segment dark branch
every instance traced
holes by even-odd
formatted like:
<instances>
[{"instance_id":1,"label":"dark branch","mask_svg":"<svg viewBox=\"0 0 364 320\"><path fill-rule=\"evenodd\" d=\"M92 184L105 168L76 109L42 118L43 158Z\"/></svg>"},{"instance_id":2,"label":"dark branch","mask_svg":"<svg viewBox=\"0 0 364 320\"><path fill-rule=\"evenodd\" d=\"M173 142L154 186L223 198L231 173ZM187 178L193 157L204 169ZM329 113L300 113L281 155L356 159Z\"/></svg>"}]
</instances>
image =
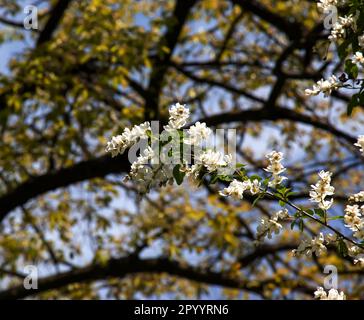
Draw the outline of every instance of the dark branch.
<instances>
[{"instance_id":1,"label":"dark branch","mask_svg":"<svg viewBox=\"0 0 364 320\"><path fill-rule=\"evenodd\" d=\"M147 91L150 98L146 102L146 120L155 119L159 119L159 98L164 82L165 75L168 69L170 59L177 44L179 36L185 23L190 10L197 0L178 0L176 3L167 32L161 40L157 47L158 52L152 64L152 70Z\"/></svg>"},{"instance_id":2,"label":"dark branch","mask_svg":"<svg viewBox=\"0 0 364 320\"><path fill-rule=\"evenodd\" d=\"M63 17L64 14L72 0L59 0L53 8L50 13L50 16L45 25L38 38L37 43L37 47L50 40L51 39L54 32L58 26Z\"/></svg>"},{"instance_id":3,"label":"dark branch","mask_svg":"<svg viewBox=\"0 0 364 320\"><path fill-rule=\"evenodd\" d=\"M78 163L70 167L61 169L57 171L36 177L21 184L16 188L0 198L0 221L2 221L8 212L25 203L29 200L49 191L64 187L74 183L94 178L107 176L107 174L125 172L129 171L130 166L127 155L112 158L107 155L102 157Z\"/></svg>"},{"instance_id":4,"label":"dark branch","mask_svg":"<svg viewBox=\"0 0 364 320\"><path fill-rule=\"evenodd\" d=\"M285 282L283 279L280 281L269 279L258 281L248 281L236 278L227 277L221 273L181 264L167 259L139 259L133 256L116 259L112 259L105 265L92 265L82 268L43 278L38 281L38 289L28 290L22 285L0 292L0 299L20 299L50 290L54 289L58 289L73 283L82 282L88 282L98 280L102 280L113 277L122 278L131 275L141 273L166 273L200 283L223 286L229 288L244 290L252 292L259 293L263 290L265 285L271 284L280 285ZM296 290L310 294L315 290L307 286L303 286L297 281L290 280L289 283Z\"/></svg>"},{"instance_id":5,"label":"dark branch","mask_svg":"<svg viewBox=\"0 0 364 320\"><path fill-rule=\"evenodd\" d=\"M120 157L112 158L105 156L91 160L81 162L71 167L62 169L58 171L33 178L21 184L15 189L0 197L0 221L2 221L8 213L17 207L42 194L71 184L98 177L103 177L112 173L128 172L131 167L126 154ZM230 112L214 115L204 119L199 120L205 122L210 126L215 126L225 123L241 122L239 123L268 121L289 120L299 123L306 124L330 133L338 137L351 144L356 143L356 138L327 124L308 116L285 108L278 107L270 111L266 109L254 110L245 110L234 113Z\"/></svg>"},{"instance_id":6,"label":"dark branch","mask_svg":"<svg viewBox=\"0 0 364 320\"><path fill-rule=\"evenodd\" d=\"M287 19L277 14L270 11L269 9L257 2L252 0L231 0L233 4L238 5L244 10L246 10L257 16L261 19L269 23L279 30L287 35L289 39L293 40L301 38L302 34L302 27L299 23L295 22L291 22Z\"/></svg>"}]
</instances>

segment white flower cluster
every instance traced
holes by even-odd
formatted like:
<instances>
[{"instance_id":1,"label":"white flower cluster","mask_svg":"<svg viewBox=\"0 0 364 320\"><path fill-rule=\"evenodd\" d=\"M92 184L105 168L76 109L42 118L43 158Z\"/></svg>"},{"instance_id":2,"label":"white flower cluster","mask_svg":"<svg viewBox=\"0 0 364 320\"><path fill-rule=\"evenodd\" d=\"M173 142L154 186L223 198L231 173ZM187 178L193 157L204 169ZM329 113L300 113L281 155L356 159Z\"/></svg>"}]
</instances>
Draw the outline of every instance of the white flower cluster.
<instances>
[{"instance_id":1,"label":"white flower cluster","mask_svg":"<svg viewBox=\"0 0 364 320\"><path fill-rule=\"evenodd\" d=\"M280 222L280 221L285 220L289 217L288 209L284 209L279 211L274 214L269 218L265 217L261 219L260 223L257 227L257 236L256 234L258 244L266 238L271 239L273 234L279 234L280 230L283 228Z\"/></svg>"},{"instance_id":2,"label":"white flower cluster","mask_svg":"<svg viewBox=\"0 0 364 320\"><path fill-rule=\"evenodd\" d=\"M364 35L362 35L358 37L358 43L361 48L364 48Z\"/></svg>"},{"instance_id":3,"label":"white flower cluster","mask_svg":"<svg viewBox=\"0 0 364 320\"><path fill-rule=\"evenodd\" d=\"M320 0L317 4L318 8L324 12L325 13L329 13L334 10L338 10L337 9L336 7L345 5L347 2L347 0Z\"/></svg>"},{"instance_id":4,"label":"white flower cluster","mask_svg":"<svg viewBox=\"0 0 364 320\"><path fill-rule=\"evenodd\" d=\"M364 258L362 257L358 257L360 258L354 259L354 264L355 264L361 267L364 267Z\"/></svg>"},{"instance_id":5,"label":"white flower cluster","mask_svg":"<svg viewBox=\"0 0 364 320\"><path fill-rule=\"evenodd\" d=\"M339 294L338 290L337 290L333 288L329 290L328 295L326 292L322 287L318 287L316 291L314 292L314 296L316 299L325 300L346 300L346 297L343 291L342 290Z\"/></svg>"},{"instance_id":6,"label":"white flower cluster","mask_svg":"<svg viewBox=\"0 0 364 320\"><path fill-rule=\"evenodd\" d=\"M353 144L356 146L360 148L360 152L362 152L364 156L364 135L360 135L358 138L357 143Z\"/></svg>"},{"instance_id":7,"label":"white flower cluster","mask_svg":"<svg viewBox=\"0 0 364 320\"><path fill-rule=\"evenodd\" d=\"M326 80L324 79L319 80L316 84L314 84L312 89L307 89L305 90L305 94L309 96L315 96L322 92L326 98L327 97L329 96L333 90L337 90L338 88L342 86L342 85L338 79L335 75L333 75Z\"/></svg>"},{"instance_id":8,"label":"white flower cluster","mask_svg":"<svg viewBox=\"0 0 364 320\"><path fill-rule=\"evenodd\" d=\"M184 143L191 145L196 145L200 144L203 140L205 140L211 135L212 131L211 129L207 127L205 123L196 122L195 125L191 126L187 131L188 136L184 139Z\"/></svg>"},{"instance_id":9,"label":"white flower cluster","mask_svg":"<svg viewBox=\"0 0 364 320\"><path fill-rule=\"evenodd\" d=\"M293 255L296 256L301 256L306 255L307 257L311 257L313 253L317 256L321 256L327 252L327 249L325 245L325 238L322 232L317 237L305 239L301 241L301 242L297 249L292 250ZM332 240L332 235L329 235L327 240Z\"/></svg>"},{"instance_id":10,"label":"white flower cluster","mask_svg":"<svg viewBox=\"0 0 364 320\"><path fill-rule=\"evenodd\" d=\"M282 164L280 163L283 159L283 155L281 152L273 151L266 155L267 160L268 159L269 163L268 167L264 169L266 171L272 174L272 179L269 183L270 188L271 187L275 187L280 184L286 179L288 179L286 177L279 175L282 173L286 170Z\"/></svg>"},{"instance_id":11,"label":"white flower cluster","mask_svg":"<svg viewBox=\"0 0 364 320\"><path fill-rule=\"evenodd\" d=\"M352 232L353 230L353 235L358 239L364 239L364 219L363 221L362 217L364 214L364 206L363 204L360 208L359 205L347 205L345 208L344 222L346 223L346 227L348 227Z\"/></svg>"},{"instance_id":12,"label":"white flower cluster","mask_svg":"<svg viewBox=\"0 0 364 320\"><path fill-rule=\"evenodd\" d=\"M346 16L339 16L336 21L332 27L331 32L329 36L329 40L333 42L345 38L349 29L356 31L357 28L356 23L356 18L352 15L348 15ZM319 80L316 84L314 84L312 89L306 89L304 93L308 96L315 96L321 93L323 93L326 98L331 94L333 90L336 90L343 86L343 85L334 74L327 79L323 79ZM326 14L328 13L332 14L338 12L338 7L343 6L348 1L344 0L320 0L317 4L318 8ZM363 64L364 62L363 56L361 52L356 52L352 60L353 63L358 64ZM362 47L364 47L364 35L358 38L359 44Z\"/></svg>"},{"instance_id":13,"label":"white flower cluster","mask_svg":"<svg viewBox=\"0 0 364 320\"><path fill-rule=\"evenodd\" d=\"M238 199L243 199L243 195L245 191L249 190L252 195L254 195L260 192L261 183L256 179L255 178L252 182L251 180L246 180L242 182L235 179L229 184L229 185L226 189L225 187L222 191L218 191L221 196L230 196L235 199L240 200Z\"/></svg>"},{"instance_id":14,"label":"white flower cluster","mask_svg":"<svg viewBox=\"0 0 364 320\"><path fill-rule=\"evenodd\" d=\"M179 103L174 104L169 110L169 120L168 124L163 128L167 131L179 129L185 126L189 117L190 113L190 110L186 106Z\"/></svg>"},{"instance_id":15,"label":"white flower cluster","mask_svg":"<svg viewBox=\"0 0 364 320\"><path fill-rule=\"evenodd\" d=\"M360 52L356 52L352 59L352 62L353 64L362 65L364 64L364 57L362 53Z\"/></svg>"},{"instance_id":16,"label":"white flower cluster","mask_svg":"<svg viewBox=\"0 0 364 320\"><path fill-rule=\"evenodd\" d=\"M148 139L148 134L151 130L150 123L146 122L135 126L131 129L125 128L124 132L120 135L114 136L107 144L105 151L111 153L112 157L114 157L125 152L125 150L134 144L140 139Z\"/></svg>"},{"instance_id":17,"label":"white flower cluster","mask_svg":"<svg viewBox=\"0 0 364 320\"><path fill-rule=\"evenodd\" d=\"M339 16L337 21L334 24L329 37L330 41L335 41L340 38L344 38L346 34L346 29L350 27L355 30L356 28L356 22L355 18L351 15L348 16L340 17ZM326 14L334 12L339 12L337 7L342 6L346 4L347 0L320 0L317 4L318 9L322 11Z\"/></svg>"},{"instance_id":18,"label":"white flower cluster","mask_svg":"<svg viewBox=\"0 0 364 320\"><path fill-rule=\"evenodd\" d=\"M363 249L355 245L350 245L349 243L348 248L348 255L353 258L354 258L353 263L354 261L354 264L362 268L363 266L364 268L364 253Z\"/></svg>"},{"instance_id":19,"label":"white flower cluster","mask_svg":"<svg viewBox=\"0 0 364 320\"><path fill-rule=\"evenodd\" d=\"M143 150L132 164L130 172L126 179L132 179L136 184L137 188L141 193L145 193L154 187L158 187L173 183L174 174L172 173L177 163L172 163L165 158L177 157L180 161L180 142L178 130L183 128L186 124L190 113L189 109L185 106L178 103L169 108L169 122L164 128L168 135L176 134L178 138L176 147L171 157L168 150L164 150L164 145L154 147L148 146ZM185 164L181 167L187 176L192 176L197 180L202 172L212 173L220 169L232 167L232 155L225 155L217 151L208 149L195 153L195 163L190 167ZM115 136L107 143L106 152L110 152L113 157L123 153L129 148L141 139L149 139L153 142L157 139L152 134L151 127L149 122L132 127L132 129L126 128L121 135ZM186 131L186 135L183 139L183 144L197 145L207 138L213 131L204 123L197 122Z\"/></svg>"},{"instance_id":20,"label":"white flower cluster","mask_svg":"<svg viewBox=\"0 0 364 320\"><path fill-rule=\"evenodd\" d=\"M198 181L201 172L208 173L212 173L221 170L230 168L232 161L232 155L225 155L218 151L213 150L209 149L204 151L197 154L195 159L195 163L189 168L188 167L184 169L187 175L187 176L191 176L194 180Z\"/></svg>"},{"instance_id":21,"label":"white flower cluster","mask_svg":"<svg viewBox=\"0 0 364 320\"><path fill-rule=\"evenodd\" d=\"M225 178L230 177L230 173L236 169L233 165L233 157L211 149L194 150L194 164L190 165L183 159L183 165L178 166L174 163L160 161L163 157L163 143L154 149L153 141L164 142L154 136L149 121L124 130L122 134L114 137L107 143L106 149L113 157L124 152L142 139L146 139L148 143L147 147L141 151L132 164L127 178L134 181L139 192L146 193L152 188L159 187L181 180L175 170L180 170L183 179L184 175L189 176L199 183L205 174L217 175L222 174ZM188 108L180 104L176 104L170 108L169 123L164 127L170 136L173 130L177 130L177 156L180 161L180 147L186 145L195 146L208 138L212 132L204 123L197 122L182 134L182 129L186 124L190 113ZM331 183L331 172L319 171L320 179L315 185L311 185L310 200L317 203L320 209L327 210L333 205L333 199L327 200L327 196L332 196L335 190ZM309 256L314 255L319 256L327 252L326 244L337 241L337 235L329 234L325 236L321 232L318 236L302 240L297 249L292 251L295 256L305 255ZM277 212L268 218L262 218L257 226L256 243L258 244L266 238L271 239L274 234L279 234L283 227L282 222L289 217L288 210L284 209ZM263 192L261 182L257 179L249 179L244 176L240 181L236 179L232 180L229 186L218 192L222 196L229 196L238 200L243 199L245 191L255 195ZM364 205L346 205L344 219L345 225L353 232L353 236L361 241L364 241ZM281 184L287 178L281 175L286 169L282 164L283 156L281 152L273 151L266 155L269 165L264 170L272 174L267 185L274 188ZM347 243L349 257L353 258L356 265L364 266L364 253L361 247ZM356 203L364 202L364 190L351 196L348 200ZM335 296L334 291L330 291L328 295L320 290L316 296L329 299ZM364 154L364 136L359 136L356 144ZM171 150L174 158L175 150ZM336 296L342 297L341 293Z\"/></svg>"},{"instance_id":22,"label":"white flower cluster","mask_svg":"<svg viewBox=\"0 0 364 320\"><path fill-rule=\"evenodd\" d=\"M329 37L329 40L334 41L336 41L341 38L345 38L346 34L346 29L351 28L354 30L356 29L356 24L355 20L352 15L348 15L350 16L339 17L337 22L334 25L331 31L331 33Z\"/></svg>"},{"instance_id":23,"label":"white flower cluster","mask_svg":"<svg viewBox=\"0 0 364 320\"><path fill-rule=\"evenodd\" d=\"M174 165L168 164L153 164L153 159L157 158L154 151L149 145L132 164L131 169L129 173L126 178L126 180L132 179L136 185L136 187L140 193L144 193L148 192L151 188L164 186L168 183L173 185L173 171Z\"/></svg>"},{"instance_id":24,"label":"white flower cluster","mask_svg":"<svg viewBox=\"0 0 364 320\"><path fill-rule=\"evenodd\" d=\"M359 193L354 194L349 197L349 201L354 202L364 202L364 191L360 191Z\"/></svg>"},{"instance_id":25,"label":"white flower cluster","mask_svg":"<svg viewBox=\"0 0 364 320\"><path fill-rule=\"evenodd\" d=\"M330 185L331 181L331 177L332 173L328 172L326 172L322 170L319 174L320 180L315 184L317 185L311 185L312 190L310 192L310 201L318 203L319 208L324 209L322 210L327 210L331 207L333 203L333 199L332 198L329 200L325 200L326 196L330 196L333 195L335 190L333 186Z\"/></svg>"}]
</instances>

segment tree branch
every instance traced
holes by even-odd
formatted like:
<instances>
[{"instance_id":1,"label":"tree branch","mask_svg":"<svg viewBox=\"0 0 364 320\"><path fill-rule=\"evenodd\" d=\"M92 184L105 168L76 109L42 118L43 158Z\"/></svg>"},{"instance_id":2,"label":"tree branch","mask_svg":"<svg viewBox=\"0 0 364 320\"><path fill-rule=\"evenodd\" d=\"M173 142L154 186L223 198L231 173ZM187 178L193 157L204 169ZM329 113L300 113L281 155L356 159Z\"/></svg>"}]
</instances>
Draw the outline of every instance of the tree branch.
<instances>
[{"instance_id":1,"label":"tree branch","mask_svg":"<svg viewBox=\"0 0 364 320\"><path fill-rule=\"evenodd\" d=\"M164 78L169 66L169 62L178 41L178 39L186 20L190 10L197 0L177 0L171 19L170 25L167 30L167 31L157 46L158 52L152 64L152 70L147 90L149 98L146 102L146 120L157 119L159 118L159 98L161 90L164 84Z\"/></svg>"},{"instance_id":2,"label":"tree branch","mask_svg":"<svg viewBox=\"0 0 364 320\"><path fill-rule=\"evenodd\" d=\"M106 279L112 277L123 278L130 275L142 273L168 273L169 275L176 276L201 283L213 285L217 285L229 288L244 290L252 292L259 293L263 290L266 285L271 284L282 285L282 283L289 283L294 289L311 295L314 289L300 284L298 280L270 279L265 279L261 281L248 281L236 278L228 277L219 272L210 271L195 267L184 265L164 258L154 259L140 259L134 256L130 256L117 259L111 259L107 264L103 265L96 264L47 277L43 278L38 281L38 289L28 290L22 285L0 292L0 300L9 299L21 299L36 294L66 286L73 283L82 282L87 282Z\"/></svg>"},{"instance_id":3,"label":"tree branch","mask_svg":"<svg viewBox=\"0 0 364 320\"><path fill-rule=\"evenodd\" d=\"M33 178L21 184L13 190L0 198L0 222L4 219L7 213L19 206L25 203L29 200L49 191L68 186L68 185L89 179L105 176L112 173L128 172L130 168L130 164L128 160L127 153L118 157L112 158L108 155L86 161L80 162L70 167L65 168Z\"/></svg>"},{"instance_id":4,"label":"tree branch","mask_svg":"<svg viewBox=\"0 0 364 320\"><path fill-rule=\"evenodd\" d=\"M277 14L269 10L269 9L253 0L231 0L233 4L238 5L244 10L246 10L257 16L261 19L269 23L275 27L280 31L286 34L290 40L300 39L302 35L302 25L296 22L292 22Z\"/></svg>"},{"instance_id":5,"label":"tree branch","mask_svg":"<svg viewBox=\"0 0 364 320\"><path fill-rule=\"evenodd\" d=\"M112 173L128 172L131 168L126 154L119 157L111 158L107 155L87 161L83 161L72 166L47 174L33 178L21 184L16 188L8 193L0 197L0 221L2 221L9 212L19 206L25 203L29 200L46 192L50 191L92 178L103 177ZM254 110L245 110L234 113L228 112L215 115L199 120L206 123L210 126L214 126L225 123L239 122L241 123L250 122L287 120L312 126L321 129L338 137L351 144L355 143L357 139L327 124L319 121L307 115L301 114L286 108L277 107L272 111L264 109Z\"/></svg>"},{"instance_id":6,"label":"tree branch","mask_svg":"<svg viewBox=\"0 0 364 320\"><path fill-rule=\"evenodd\" d=\"M49 41L51 38L54 32L58 26L63 17L64 14L72 0L59 0L55 5L51 11L50 16L45 25L38 38L36 46L38 47L44 43Z\"/></svg>"}]
</instances>

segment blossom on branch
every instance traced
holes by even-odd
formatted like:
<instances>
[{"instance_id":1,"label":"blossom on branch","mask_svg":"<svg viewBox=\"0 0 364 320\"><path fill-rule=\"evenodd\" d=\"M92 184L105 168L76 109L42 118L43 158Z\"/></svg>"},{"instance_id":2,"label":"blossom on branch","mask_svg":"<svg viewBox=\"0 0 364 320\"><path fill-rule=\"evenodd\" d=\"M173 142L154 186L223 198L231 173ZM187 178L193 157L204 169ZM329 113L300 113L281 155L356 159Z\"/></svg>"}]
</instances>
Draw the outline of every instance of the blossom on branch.
<instances>
[{"instance_id":1,"label":"blossom on branch","mask_svg":"<svg viewBox=\"0 0 364 320\"><path fill-rule=\"evenodd\" d=\"M284 209L279 211L272 215L272 217L268 218L265 217L261 219L260 223L257 228L257 243L260 243L266 237L271 240L273 234L279 234L280 230L284 227L279 222L288 218L289 214L287 209Z\"/></svg>"},{"instance_id":2,"label":"blossom on branch","mask_svg":"<svg viewBox=\"0 0 364 320\"><path fill-rule=\"evenodd\" d=\"M296 250L295 248L292 252L294 256L300 256L305 255L309 257L311 257L313 253L317 256L321 256L327 252L327 249L324 243L325 243L325 238L322 232L316 237L302 240L300 244Z\"/></svg>"},{"instance_id":3,"label":"blossom on branch","mask_svg":"<svg viewBox=\"0 0 364 320\"><path fill-rule=\"evenodd\" d=\"M354 144L354 145L359 147L360 148L360 152L362 152L364 156L364 135L360 135L358 138L357 143Z\"/></svg>"},{"instance_id":4,"label":"blossom on branch","mask_svg":"<svg viewBox=\"0 0 364 320\"><path fill-rule=\"evenodd\" d=\"M328 196L329 196L333 195L335 190L333 186L330 185L331 181L331 177L332 173L331 172L327 172L322 170L319 174L320 180L315 184L317 185L311 185L312 190L309 192L311 202L315 202L318 203L319 208L324 209L322 210L327 210L331 207L333 203L333 199L327 200L324 199Z\"/></svg>"},{"instance_id":5,"label":"blossom on branch","mask_svg":"<svg viewBox=\"0 0 364 320\"><path fill-rule=\"evenodd\" d=\"M230 196L235 199L243 199L243 195L246 190L248 190L249 186L249 183L246 181L242 182L235 179L229 184L229 185L226 189L225 187L222 191L218 191L221 196Z\"/></svg>"},{"instance_id":6,"label":"blossom on branch","mask_svg":"<svg viewBox=\"0 0 364 320\"><path fill-rule=\"evenodd\" d=\"M169 121L167 125L163 128L167 131L172 130L179 129L186 125L188 119L190 114L190 110L186 106L179 103L174 104L169 110Z\"/></svg>"},{"instance_id":7,"label":"blossom on branch","mask_svg":"<svg viewBox=\"0 0 364 320\"><path fill-rule=\"evenodd\" d=\"M279 175L284 172L286 169L281 163L283 159L283 153L275 151L273 151L266 155L267 160L268 159L269 163L268 167L264 169L267 172L271 173L273 179L269 182L269 186L271 187L275 187L283 182L283 181L288 178Z\"/></svg>"},{"instance_id":8,"label":"blossom on branch","mask_svg":"<svg viewBox=\"0 0 364 320\"><path fill-rule=\"evenodd\" d=\"M206 126L206 123L204 123L196 122L195 125L191 126L187 131L188 136L184 139L184 143L191 145L197 145L208 138L211 134L212 130Z\"/></svg>"},{"instance_id":9,"label":"blossom on branch","mask_svg":"<svg viewBox=\"0 0 364 320\"><path fill-rule=\"evenodd\" d=\"M351 61L352 61L353 64L357 64L361 65L364 64L364 57L362 53L360 52L356 52L354 56Z\"/></svg>"},{"instance_id":10,"label":"blossom on branch","mask_svg":"<svg viewBox=\"0 0 364 320\"><path fill-rule=\"evenodd\" d=\"M148 133L151 129L149 121L135 126L131 129L125 128L123 133L120 135L114 136L107 144L105 151L111 153L113 158L119 154L123 154L127 148L136 143L140 139L144 139L148 138Z\"/></svg>"},{"instance_id":11,"label":"blossom on branch","mask_svg":"<svg viewBox=\"0 0 364 320\"><path fill-rule=\"evenodd\" d=\"M364 202L364 191L360 191L359 193L354 194L349 197L349 201L354 202Z\"/></svg>"},{"instance_id":12,"label":"blossom on branch","mask_svg":"<svg viewBox=\"0 0 364 320\"><path fill-rule=\"evenodd\" d=\"M305 90L305 94L309 96L315 96L322 92L326 98L327 97L329 96L333 90L336 90L342 86L340 82L336 76L334 75L333 75L326 80L324 79L319 80L316 84L313 85L313 89L307 89Z\"/></svg>"},{"instance_id":13,"label":"blossom on branch","mask_svg":"<svg viewBox=\"0 0 364 320\"><path fill-rule=\"evenodd\" d=\"M316 291L314 292L314 296L316 299L323 300L346 300L346 297L343 291L342 290L339 294L338 290L337 290L333 288L329 290L328 295L326 292L322 287L318 287Z\"/></svg>"}]
</instances>

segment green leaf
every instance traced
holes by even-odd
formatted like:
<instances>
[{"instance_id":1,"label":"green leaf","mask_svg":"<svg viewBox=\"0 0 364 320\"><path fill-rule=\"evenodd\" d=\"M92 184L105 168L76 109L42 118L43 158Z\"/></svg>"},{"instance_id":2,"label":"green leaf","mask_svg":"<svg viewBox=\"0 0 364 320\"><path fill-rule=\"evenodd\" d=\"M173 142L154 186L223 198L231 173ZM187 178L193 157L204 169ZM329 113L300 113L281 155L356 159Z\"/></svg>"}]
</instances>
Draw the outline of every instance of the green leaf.
<instances>
[{"instance_id":1,"label":"green leaf","mask_svg":"<svg viewBox=\"0 0 364 320\"><path fill-rule=\"evenodd\" d=\"M349 48L349 47L351 43L350 39L347 39L341 43L338 47L338 54L341 60L344 60L348 54Z\"/></svg>"},{"instance_id":2,"label":"green leaf","mask_svg":"<svg viewBox=\"0 0 364 320\"><path fill-rule=\"evenodd\" d=\"M298 226L300 231L303 232L304 226L304 224L303 219L299 219Z\"/></svg>"},{"instance_id":3,"label":"green leaf","mask_svg":"<svg viewBox=\"0 0 364 320\"><path fill-rule=\"evenodd\" d=\"M315 209L314 211L316 215L321 216L319 217L324 218L326 214L326 212L324 210L320 209Z\"/></svg>"},{"instance_id":4,"label":"green leaf","mask_svg":"<svg viewBox=\"0 0 364 320\"><path fill-rule=\"evenodd\" d=\"M334 216L327 219L329 220L339 220L344 219L344 216L340 215L341 216Z\"/></svg>"},{"instance_id":5,"label":"green leaf","mask_svg":"<svg viewBox=\"0 0 364 320\"><path fill-rule=\"evenodd\" d=\"M293 230L297 222L297 220L294 220L291 224L290 228L291 226L291 230Z\"/></svg>"},{"instance_id":6,"label":"green leaf","mask_svg":"<svg viewBox=\"0 0 364 320\"><path fill-rule=\"evenodd\" d=\"M180 171L180 164L177 164L173 169L173 175L177 184L179 185L182 184L185 174L185 173Z\"/></svg>"},{"instance_id":7,"label":"green leaf","mask_svg":"<svg viewBox=\"0 0 364 320\"><path fill-rule=\"evenodd\" d=\"M268 178L264 179L262 183L264 186L268 186L270 180L269 176Z\"/></svg>"},{"instance_id":8,"label":"green leaf","mask_svg":"<svg viewBox=\"0 0 364 320\"><path fill-rule=\"evenodd\" d=\"M350 79L356 79L358 75L359 71L358 66L352 62L353 61L349 59L345 61L345 71L348 75Z\"/></svg>"},{"instance_id":9,"label":"green leaf","mask_svg":"<svg viewBox=\"0 0 364 320\"><path fill-rule=\"evenodd\" d=\"M230 176L226 175L219 175L217 176L220 181L231 182L233 180Z\"/></svg>"},{"instance_id":10,"label":"green leaf","mask_svg":"<svg viewBox=\"0 0 364 320\"><path fill-rule=\"evenodd\" d=\"M257 202L262 198L263 198L264 194L259 194L258 197L255 198L252 204L253 208Z\"/></svg>"},{"instance_id":11,"label":"green leaf","mask_svg":"<svg viewBox=\"0 0 364 320\"><path fill-rule=\"evenodd\" d=\"M210 184L215 184L219 178L219 177L216 172L212 174L211 177Z\"/></svg>"},{"instance_id":12,"label":"green leaf","mask_svg":"<svg viewBox=\"0 0 364 320\"><path fill-rule=\"evenodd\" d=\"M347 115L349 116L351 115L354 108L362 104L363 97L362 99L359 93L353 95L348 105L347 110Z\"/></svg>"},{"instance_id":13,"label":"green leaf","mask_svg":"<svg viewBox=\"0 0 364 320\"><path fill-rule=\"evenodd\" d=\"M259 176L257 175L253 175L249 177L250 182L251 181L256 180L260 181L263 179Z\"/></svg>"},{"instance_id":14,"label":"green leaf","mask_svg":"<svg viewBox=\"0 0 364 320\"><path fill-rule=\"evenodd\" d=\"M348 252L348 249L346 244L342 238L340 238L338 245L338 249L339 253L343 256L347 256Z\"/></svg>"},{"instance_id":15,"label":"green leaf","mask_svg":"<svg viewBox=\"0 0 364 320\"><path fill-rule=\"evenodd\" d=\"M291 196L293 196L297 194L296 192L288 192L286 195L287 198Z\"/></svg>"}]
</instances>

